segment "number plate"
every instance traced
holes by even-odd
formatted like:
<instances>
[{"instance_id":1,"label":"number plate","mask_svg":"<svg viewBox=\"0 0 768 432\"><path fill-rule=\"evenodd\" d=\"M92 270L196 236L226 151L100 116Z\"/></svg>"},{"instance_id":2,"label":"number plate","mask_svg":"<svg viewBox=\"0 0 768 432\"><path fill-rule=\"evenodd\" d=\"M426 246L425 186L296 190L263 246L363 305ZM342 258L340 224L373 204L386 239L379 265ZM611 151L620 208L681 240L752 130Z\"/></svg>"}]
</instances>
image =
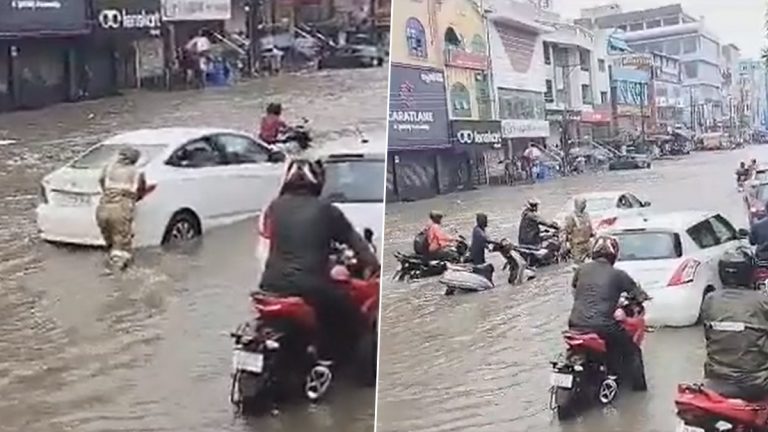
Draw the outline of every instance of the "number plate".
<instances>
[{"instance_id":1,"label":"number plate","mask_svg":"<svg viewBox=\"0 0 768 432\"><path fill-rule=\"evenodd\" d=\"M687 425L682 421L680 421L676 430L676 432L705 432L705 430L701 428L696 427Z\"/></svg>"},{"instance_id":2,"label":"number plate","mask_svg":"<svg viewBox=\"0 0 768 432\"><path fill-rule=\"evenodd\" d=\"M263 353L256 353L239 350L235 350L233 356L233 368L235 371L242 370L257 373L261 373L263 369L264 361Z\"/></svg>"},{"instance_id":3,"label":"number plate","mask_svg":"<svg viewBox=\"0 0 768 432\"><path fill-rule=\"evenodd\" d=\"M573 384L573 376L568 374L553 373L550 377L550 384L555 387L565 388L568 389L572 388Z\"/></svg>"},{"instance_id":4,"label":"number plate","mask_svg":"<svg viewBox=\"0 0 768 432\"><path fill-rule=\"evenodd\" d=\"M71 207L83 207L91 205L91 199L90 195L83 194L67 193L61 193L59 194L61 205Z\"/></svg>"}]
</instances>

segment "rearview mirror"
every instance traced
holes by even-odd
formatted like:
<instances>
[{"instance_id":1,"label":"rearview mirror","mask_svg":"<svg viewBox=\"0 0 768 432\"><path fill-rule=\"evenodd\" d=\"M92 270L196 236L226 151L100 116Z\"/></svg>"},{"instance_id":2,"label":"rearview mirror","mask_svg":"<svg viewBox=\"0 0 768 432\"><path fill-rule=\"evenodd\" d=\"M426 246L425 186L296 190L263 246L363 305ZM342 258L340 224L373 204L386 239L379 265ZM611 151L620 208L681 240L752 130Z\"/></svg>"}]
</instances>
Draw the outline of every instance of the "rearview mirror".
<instances>
[{"instance_id":1,"label":"rearview mirror","mask_svg":"<svg viewBox=\"0 0 768 432\"><path fill-rule=\"evenodd\" d=\"M749 238L750 233L749 230L748 230L744 228L741 228L737 230L737 233L740 239L745 239Z\"/></svg>"},{"instance_id":2,"label":"rearview mirror","mask_svg":"<svg viewBox=\"0 0 768 432\"><path fill-rule=\"evenodd\" d=\"M649 207L651 206L651 202L649 201L645 201L642 203L642 207Z\"/></svg>"}]
</instances>

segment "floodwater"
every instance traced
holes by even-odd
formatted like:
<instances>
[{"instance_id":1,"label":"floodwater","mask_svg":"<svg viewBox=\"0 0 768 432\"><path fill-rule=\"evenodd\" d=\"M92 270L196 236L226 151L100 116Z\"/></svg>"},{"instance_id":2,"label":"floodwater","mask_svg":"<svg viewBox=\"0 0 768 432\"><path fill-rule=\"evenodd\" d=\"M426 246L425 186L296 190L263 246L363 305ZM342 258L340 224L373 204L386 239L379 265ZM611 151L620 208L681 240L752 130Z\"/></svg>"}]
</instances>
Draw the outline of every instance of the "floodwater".
<instances>
[{"instance_id":1,"label":"floodwater","mask_svg":"<svg viewBox=\"0 0 768 432\"><path fill-rule=\"evenodd\" d=\"M388 281L384 286L377 425L379 432L518 431L606 432L615 431L656 432L675 430L676 420L673 402L677 382L699 380L703 371L703 335L699 328L665 329L649 334L643 348L649 384L648 393L623 393L612 408L594 409L576 421L559 423L548 408L550 363L563 349L560 333L566 326L571 304L570 283L571 270L566 266L540 270L536 281L513 288L504 284L502 272L496 272L500 288L482 294L446 297L434 279L409 285ZM396 265L390 251L411 249L412 234L422 227L430 209L444 210L446 227L468 234L474 223L474 213L482 211L489 215L491 236L516 239L516 226L525 200L534 195L542 201L542 214L553 218L572 194L595 190L626 189L652 202L653 210L705 209L723 212L738 228L748 225L741 200L735 189L734 170L740 160L768 158L768 147L754 147L731 152L696 154L674 161L656 161L652 170L627 171L577 177L524 187L497 187L446 196L422 202L387 205L384 270L391 275ZM495 256L491 260L500 268L501 261Z\"/></svg>"},{"instance_id":2,"label":"floodwater","mask_svg":"<svg viewBox=\"0 0 768 432\"><path fill-rule=\"evenodd\" d=\"M329 148L356 141L356 128L372 136L383 136L386 118L387 68L283 76L246 83L235 88L175 93L129 93L126 97L52 107L40 111L12 113L0 117L0 273L0 431L50 432L67 431L294 431L298 430L367 432L373 429L374 391L340 384L327 402L315 407L304 404L289 408L274 417L247 420L234 417L228 399L232 342L225 334L248 315L247 292L253 285L254 221L208 232L200 246L181 252L139 251L136 264L124 276L102 277L104 252L51 246L37 239L34 218L39 179L100 138L116 131L139 127L207 125L255 131L267 102L282 100L288 122L307 117L319 145ZM383 146L383 141L369 144Z\"/></svg>"}]
</instances>

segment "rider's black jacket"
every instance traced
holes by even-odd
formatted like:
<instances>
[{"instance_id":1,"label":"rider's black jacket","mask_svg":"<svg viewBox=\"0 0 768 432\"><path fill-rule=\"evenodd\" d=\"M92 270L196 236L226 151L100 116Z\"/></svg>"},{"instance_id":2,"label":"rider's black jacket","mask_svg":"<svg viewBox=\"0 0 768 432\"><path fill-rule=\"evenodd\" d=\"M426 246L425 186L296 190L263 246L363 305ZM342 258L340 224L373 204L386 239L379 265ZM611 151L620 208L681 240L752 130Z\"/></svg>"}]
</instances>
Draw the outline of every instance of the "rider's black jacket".
<instances>
[{"instance_id":1,"label":"rider's black jacket","mask_svg":"<svg viewBox=\"0 0 768 432\"><path fill-rule=\"evenodd\" d=\"M332 252L331 247L333 242L345 244L352 248L360 262L369 266L377 266L377 259L368 244L336 206L312 196L288 194L277 198L270 204L266 215L268 230L271 236L270 250L261 283L263 289L274 292L292 292L303 289L311 289L329 280L329 257Z\"/></svg>"},{"instance_id":2,"label":"rider's black jacket","mask_svg":"<svg viewBox=\"0 0 768 432\"><path fill-rule=\"evenodd\" d=\"M641 301L648 299L647 295L627 273L622 270L614 268L607 260L600 258L582 265L576 270L572 282L574 301L569 319L570 328L591 329L602 329L620 328L614 317L620 295L625 293Z\"/></svg>"},{"instance_id":3,"label":"rider's black jacket","mask_svg":"<svg viewBox=\"0 0 768 432\"><path fill-rule=\"evenodd\" d=\"M552 227L556 226L554 224L543 219L538 213L526 208L522 213L519 228L518 241L519 245L537 246L541 245L541 231L540 226L542 225Z\"/></svg>"}]
</instances>

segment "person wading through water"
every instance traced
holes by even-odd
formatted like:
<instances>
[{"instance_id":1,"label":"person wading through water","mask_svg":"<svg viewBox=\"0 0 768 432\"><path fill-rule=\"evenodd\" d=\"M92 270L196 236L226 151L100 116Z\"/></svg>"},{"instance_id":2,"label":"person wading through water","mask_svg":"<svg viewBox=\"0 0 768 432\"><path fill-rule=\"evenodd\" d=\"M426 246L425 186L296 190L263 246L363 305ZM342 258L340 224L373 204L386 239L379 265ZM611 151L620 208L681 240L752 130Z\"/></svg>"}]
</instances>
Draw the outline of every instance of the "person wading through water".
<instances>
[{"instance_id":1,"label":"person wading through water","mask_svg":"<svg viewBox=\"0 0 768 432\"><path fill-rule=\"evenodd\" d=\"M575 264L580 264L586 261L590 254L590 242L594 234L592 227L591 220L586 210L587 204L585 198L574 198L574 211L566 217L562 242L563 248L570 246L570 250Z\"/></svg>"},{"instance_id":2,"label":"person wading through water","mask_svg":"<svg viewBox=\"0 0 768 432\"><path fill-rule=\"evenodd\" d=\"M116 160L105 167L99 180L102 191L102 195L96 210L96 220L109 252L108 263L111 269L125 269L128 265L132 258L133 226L136 203L146 190L146 181L143 174L138 171L137 164L141 155L139 151L130 147L120 149Z\"/></svg>"}]
</instances>

